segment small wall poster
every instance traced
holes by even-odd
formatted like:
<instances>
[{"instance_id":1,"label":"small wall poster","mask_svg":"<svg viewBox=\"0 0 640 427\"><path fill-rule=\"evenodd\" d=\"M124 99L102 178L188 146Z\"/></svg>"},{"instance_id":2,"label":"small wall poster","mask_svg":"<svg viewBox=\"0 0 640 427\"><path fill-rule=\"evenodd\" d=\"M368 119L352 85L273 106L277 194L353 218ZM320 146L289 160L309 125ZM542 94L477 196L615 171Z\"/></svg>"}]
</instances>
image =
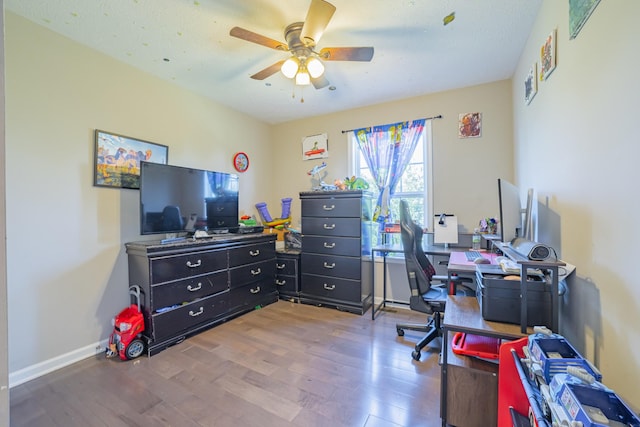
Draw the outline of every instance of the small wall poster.
<instances>
[{"instance_id":1,"label":"small wall poster","mask_svg":"<svg viewBox=\"0 0 640 427\"><path fill-rule=\"evenodd\" d=\"M302 145L302 154L303 160L310 160L329 157L328 152L328 142L327 134L317 134L319 135L314 135L303 138Z\"/></svg>"},{"instance_id":2,"label":"small wall poster","mask_svg":"<svg viewBox=\"0 0 640 427\"><path fill-rule=\"evenodd\" d=\"M540 59L541 63L540 76L540 81L546 80L556 67L556 30L554 29L548 36L541 48L541 52Z\"/></svg>"},{"instance_id":3,"label":"small wall poster","mask_svg":"<svg viewBox=\"0 0 640 427\"><path fill-rule=\"evenodd\" d=\"M537 63L534 63L530 69L524 83L525 89L525 101L527 105L528 105L537 93Z\"/></svg>"},{"instance_id":4,"label":"small wall poster","mask_svg":"<svg viewBox=\"0 0 640 427\"><path fill-rule=\"evenodd\" d=\"M482 126L481 119L481 113L477 112L469 113L459 114L459 138L473 138L481 136L481 130Z\"/></svg>"}]
</instances>

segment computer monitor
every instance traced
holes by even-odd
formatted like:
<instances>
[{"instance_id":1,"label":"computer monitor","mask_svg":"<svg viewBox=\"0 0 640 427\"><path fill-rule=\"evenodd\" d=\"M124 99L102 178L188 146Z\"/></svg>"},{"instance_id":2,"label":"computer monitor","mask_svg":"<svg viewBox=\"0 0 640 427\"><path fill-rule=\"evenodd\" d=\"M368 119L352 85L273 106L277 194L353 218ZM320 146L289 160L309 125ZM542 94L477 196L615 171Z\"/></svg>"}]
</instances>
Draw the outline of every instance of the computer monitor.
<instances>
[{"instance_id":1,"label":"computer monitor","mask_svg":"<svg viewBox=\"0 0 640 427\"><path fill-rule=\"evenodd\" d=\"M517 237L522 237L522 207L519 188L504 179L498 178L499 211L500 216L498 225L500 229L501 238L503 243L509 243Z\"/></svg>"}]
</instances>

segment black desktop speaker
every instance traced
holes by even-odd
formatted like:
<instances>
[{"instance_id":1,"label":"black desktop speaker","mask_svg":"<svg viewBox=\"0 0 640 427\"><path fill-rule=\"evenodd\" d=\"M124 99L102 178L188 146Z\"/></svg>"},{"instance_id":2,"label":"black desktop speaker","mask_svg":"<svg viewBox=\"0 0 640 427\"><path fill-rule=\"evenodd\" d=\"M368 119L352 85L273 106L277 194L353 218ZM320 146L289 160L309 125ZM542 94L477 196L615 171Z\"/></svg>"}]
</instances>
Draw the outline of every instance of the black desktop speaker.
<instances>
[{"instance_id":1,"label":"black desktop speaker","mask_svg":"<svg viewBox=\"0 0 640 427\"><path fill-rule=\"evenodd\" d=\"M546 245L518 237L511 241L511 246L515 251L531 260L536 261L543 261L549 259L552 255L552 249Z\"/></svg>"}]
</instances>

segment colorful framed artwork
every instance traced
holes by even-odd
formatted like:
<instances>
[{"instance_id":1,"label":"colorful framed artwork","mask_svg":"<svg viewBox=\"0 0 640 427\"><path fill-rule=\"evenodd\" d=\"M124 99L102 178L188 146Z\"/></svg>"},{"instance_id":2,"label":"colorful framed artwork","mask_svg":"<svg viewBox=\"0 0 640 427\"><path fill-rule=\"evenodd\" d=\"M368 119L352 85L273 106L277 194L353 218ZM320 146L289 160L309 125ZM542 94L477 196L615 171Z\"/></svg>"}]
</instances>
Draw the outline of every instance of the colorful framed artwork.
<instances>
[{"instance_id":1,"label":"colorful framed artwork","mask_svg":"<svg viewBox=\"0 0 640 427\"><path fill-rule=\"evenodd\" d=\"M459 138L476 138L481 136L482 122L482 114L478 112L469 113L459 114Z\"/></svg>"},{"instance_id":2,"label":"colorful framed artwork","mask_svg":"<svg viewBox=\"0 0 640 427\"><path fill-rule=\"evenodd\" d=\"M327 134L317 134L319 135L314 135L303 138L302 145L302 154L303 160L310 160L328 157L328 141Z\"/></svg>"},{"instance_id":3,"label":"colorful framed artwork","mask_svg":"<svg viewBox=\"0 0 640 427\"><path fill-rule=\"evenodd\" d=\"M540 81L546 80L556 67L556 35L557 31L554 29L548 36L541 48L540 61L541 64L540 69Z\"/></svg>"},{"instance_id":4,"label":"colorful framed artwork","mask_svg":"<svg viewBox=\"0 0 640 427\"><path fill-rule=\"evenodd\" d=\"M234 167L238 172L244 172L248 169L249 165L249 159L247 154L243 152L239 152L234 155L233 161Z\"/></svg>"},{"instance_id":5,"label":"colorful framed artwork","mask_svg":"<svg viewBox=\"0 0 640 427\"><path fill-rule=\"evenodd\" d=\"M534 63L531 67L525 79L524 85L525 87L525 101L528 106L537 93L537 63Z\"/></svg>"},{"instance_id":6,"label":"colorful framed artwork","mask_svg":"<svg viewBox=\"0 0 640 427\"><path fill-rule=\"evenodd\" d=\"M167 146L96 129L94 133L95 145L94 168L94 186L120 188L139 189L140 183L140 162L144 161L156 163L167 164L168 160L168 150Z\"/></svg>"},{"instance_id":7,"label":"colorful framed artwork","mask_svg":"<svg viewBox=\"0 0 640 427\"><path fill-rule=\"evenodd\" d=\"M575 38L591 15L598 4L599 4L600 0L569 0L569 30L570 40Z\"/></svg>"}]
</instances>

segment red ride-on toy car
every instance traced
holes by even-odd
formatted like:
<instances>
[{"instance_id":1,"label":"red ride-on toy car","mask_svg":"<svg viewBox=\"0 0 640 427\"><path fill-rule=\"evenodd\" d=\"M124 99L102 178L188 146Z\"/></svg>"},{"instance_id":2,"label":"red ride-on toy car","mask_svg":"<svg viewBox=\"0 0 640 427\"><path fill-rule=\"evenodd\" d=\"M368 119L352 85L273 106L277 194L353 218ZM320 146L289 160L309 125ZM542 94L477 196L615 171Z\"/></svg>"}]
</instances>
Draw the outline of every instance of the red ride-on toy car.
<instances>
[{"instance_id":1,"label":"red ride-on toy car","mask_svg":"<svg viewBox=\"0 0 640 427\"><path fill-rule=\"evenodd\" d=\"M120 312L112 321L114 329L110 337L109 344L106 350L106 356L109 358L119 355L120 359L125 360L130 360L139 356L144 352L145 344L142 334L145 328L144 323L144 319L141 311L140 300L140 286L131 286L129 292L130 294L135 296L137 300L137 304L132 304Z\"/></svg>"}]
</instances>

